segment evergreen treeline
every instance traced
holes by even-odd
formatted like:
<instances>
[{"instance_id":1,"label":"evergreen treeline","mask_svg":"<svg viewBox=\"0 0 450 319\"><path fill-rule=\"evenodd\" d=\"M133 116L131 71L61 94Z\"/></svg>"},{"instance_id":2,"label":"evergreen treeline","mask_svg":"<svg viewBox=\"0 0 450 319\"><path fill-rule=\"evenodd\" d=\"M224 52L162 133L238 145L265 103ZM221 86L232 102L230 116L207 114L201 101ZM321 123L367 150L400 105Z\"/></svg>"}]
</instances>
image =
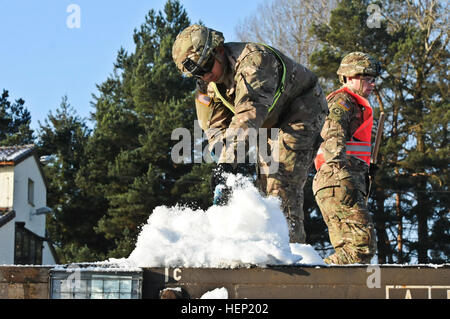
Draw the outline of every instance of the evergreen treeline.
<instances>
[{"instance_id":1,"label":"evergreen treeline","mask_svg":"<svg viewBox=\"0 0 450 319\"><path fill-rule=\"evenodd\" d=\"M56 212L47 219L49 236L55 243L62 262L103 260L112 257L127 257L133 248L140 229L156 206L163 205L189 204L205 209L213 203L208 183L212 164L176 164L171 159L171 149L177 141L170 140L174 128L186 128L193 132L195 113L193 100L194 80L181 76L171 58L171 48L176 35L191 23L186 13L178 0L168 0L162 12L149 11L143 24L133 32L135 48L132 53L120 48L111 74L98 88L99 93L93 97L92 129L88 129L87 120L78 116L65 96L54 114L50 112L45 122L40 124L37 142L40 155L52 155L44 168L48 181L48 203ZM449 118L448 83L448 28L441 24L445 8L438 5L427 11L415 3L400 1L376 1L384 14L378 28L368 28L367 23L370 13L367 9L371 1L359 0L341 0L332 12L328 23L312 25L310 31L320 42L320 47L311 57L310 63L328 91L338 87L336 71L343 56L349 52L358 50L370 53L381 61L383 66L382 80L372 101L377 119L381 109L387 116L379 158L380 168L374 184L369 206L375 220L378 243L378 263L407 262L448 262L450 254L449 181L448 167L450 154L448 143ZM0 145L30 144L35 140L30 125L31 118L23 100L8 102L8 92L4 90L0 100ZM330 247L327 231L312 197L310 181L305 188L305 211L308 242L326 255Z\"/></svg>"}]
</instances>

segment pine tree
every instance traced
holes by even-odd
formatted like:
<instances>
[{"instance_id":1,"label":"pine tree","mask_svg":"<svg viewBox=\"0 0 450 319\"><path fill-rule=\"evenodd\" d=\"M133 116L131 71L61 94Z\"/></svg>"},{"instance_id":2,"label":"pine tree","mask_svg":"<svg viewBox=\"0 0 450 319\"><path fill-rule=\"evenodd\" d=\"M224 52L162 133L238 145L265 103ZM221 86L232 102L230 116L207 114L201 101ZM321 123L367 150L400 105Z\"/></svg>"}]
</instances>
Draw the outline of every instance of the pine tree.
<instances>
[{"instance_id":1,"label":"pine tree","mask_svg":"<svg viewBox=\"0 0 450 319\"><path fill-rule=\"evenodd\" d=\"M8 91L4 89L0 97L0 145L8 146L15 145L19 145L32 144L34 141L33 131L30 126L31 124L31 117L30 113L25 106L25 101L20 98L13 103L8 100L9 95Z\"/></svg>"},{"instance_id":2,"label":"pine tree","mask_svg":"<svg viewBox=\"0 0 450 319\"><path fill-rule=\"evenodd\" d=\"M54 209L54 214L47 216L47 229L49 237L56 245L59 256L63 262L76 261L94 261L100 256L95 253L101 250L102 238L93 231L92 227L99 219L95 211L90 208L88 195L79 188L76 183L76 176L80 167L85 160L84 151L90 132L84 120L78 117L68 101L68 96L64 96L60 105L56 110L56 114L49 113L43 124L39 123L39 136L38 151L41 156L46 155L49 159L44 168L48 186L47 191L47 204Z\"/></svg>"}]
</instances>

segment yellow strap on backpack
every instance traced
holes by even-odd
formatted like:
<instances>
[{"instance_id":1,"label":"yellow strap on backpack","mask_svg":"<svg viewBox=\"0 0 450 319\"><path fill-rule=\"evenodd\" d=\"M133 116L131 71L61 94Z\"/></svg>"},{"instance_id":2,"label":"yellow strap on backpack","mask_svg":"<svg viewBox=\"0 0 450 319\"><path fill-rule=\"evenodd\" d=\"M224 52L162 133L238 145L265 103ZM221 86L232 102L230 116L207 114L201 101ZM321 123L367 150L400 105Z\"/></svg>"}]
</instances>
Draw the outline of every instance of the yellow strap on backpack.
<instances>
[{"instance_id":1,"label":"yellow strap on backpack","mask_svg":"<svg viewBox=\"0 0 450 319\"><path fill-rule=\"evenodd\" d=\"M282 93L284 92L284 87L286 72L286 68L285 64L283 60L276 50L269 46L265 44L260 43L258 44L262 45L272 51L283 66L283 72L281 80L276 92L274 96L273 102L271 106L268 110L269 113L273 109ZM219 91L217 87L216 83L212 82L211 84L215 93L220 100L221 100L223 104L235 114L235 107L224 98Z\"/></svg>"},{"instance_id":2,"label":"yellow strap on backpack","mask_svg":"<svg viewBox=\"0 0 450 319\"><path fill-rule=\"evenodd\" d=\"M212 82L211 84L216 95L222 102L225 106L233 112L233 114L235 114L235 110L234 106L230 103L223 97L219 91L215 82Z\"/></svg>"}]
</instances>

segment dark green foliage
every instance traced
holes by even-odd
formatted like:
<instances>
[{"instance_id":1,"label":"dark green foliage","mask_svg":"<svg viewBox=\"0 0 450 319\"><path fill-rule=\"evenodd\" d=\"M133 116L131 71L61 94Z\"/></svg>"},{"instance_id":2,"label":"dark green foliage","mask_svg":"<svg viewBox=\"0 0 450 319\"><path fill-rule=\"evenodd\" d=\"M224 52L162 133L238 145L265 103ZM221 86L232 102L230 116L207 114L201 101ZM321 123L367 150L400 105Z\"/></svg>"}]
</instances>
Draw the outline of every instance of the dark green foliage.
<instances>
[{"instance_id":1,"label":"dark green foliage","mask_svg":"<svg viewBox=\"0 0 450 319\"><path fill-rule=\"evenodd\" d=\"M9 95L7 90L4 89L0 97L0 145L5 146L31 144L34 142L33 131L30 127L31 121L31 116L25 105L24 107L25 102L23 99L19 99L12 103L8 100Z\"/></svg>"},{"instance_id":2,"label":"dark green foliage","mask_svg":"<svg viewBox=\"0 0 450 319\"><path fill-rule=\"evenodd\" d=\"M56 110L56 115L50 112L44 124L40 123L38 149L39 156L46 155L50 157L44 168L47 182L47 206L54 208L54 214L47 216L47 229L48 235L57 247L58 255L63 262L76 261L93 261L100 249L103 237L97 235L93 230L92 226L99 219L98 212L90 206L90 196L76 185L76 176L85 159L85 148L90 132L83 119L79 118L68 102L67 97L63 97L61 104Z\"/></svg>"}]
</instances>

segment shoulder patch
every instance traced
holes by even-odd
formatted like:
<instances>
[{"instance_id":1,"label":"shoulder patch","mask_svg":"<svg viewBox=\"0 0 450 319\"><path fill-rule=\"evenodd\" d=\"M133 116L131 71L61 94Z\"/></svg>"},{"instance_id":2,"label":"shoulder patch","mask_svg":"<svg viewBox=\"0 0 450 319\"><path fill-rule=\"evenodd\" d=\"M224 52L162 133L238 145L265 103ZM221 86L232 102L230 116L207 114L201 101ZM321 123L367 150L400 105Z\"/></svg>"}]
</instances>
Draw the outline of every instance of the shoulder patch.
<instances>
[{"instance_id":1,"label":"shoulder patch","mask_svg":"<svg viewBox=\"0 0 450 319\"><path fill-rule=\"evenodd\" d=\"M208 95L200 93L198 93L196 98L197 100L197 101L206 106L209 106L211 103L211 99Z\"/></svg>"},{"instance_id":2,"label":"shoulder patch","mask_svg":"<svg viewBox=\"0 0 450 319\"><path fill-rule=\"evenodd\" d=\"M350 109L350 108L347 104L345 100L341 98L339 98L336 102L337 105L342 108L346 111L349 111Z\"/></svg>"},{"instance_id":3,"label":"shoulder patch","mask_svg":"<svg viewBox=\"0 0 450 319\"><path fill-rule=\"evenodd\" d=\"M331 118L336 119L336 117L337 115L337 118L341 118L344 113L343 109L339 107L334 107L333 109L332 107L330 114L329 113L330 117Z\"/></svg>"}]
</instances>

